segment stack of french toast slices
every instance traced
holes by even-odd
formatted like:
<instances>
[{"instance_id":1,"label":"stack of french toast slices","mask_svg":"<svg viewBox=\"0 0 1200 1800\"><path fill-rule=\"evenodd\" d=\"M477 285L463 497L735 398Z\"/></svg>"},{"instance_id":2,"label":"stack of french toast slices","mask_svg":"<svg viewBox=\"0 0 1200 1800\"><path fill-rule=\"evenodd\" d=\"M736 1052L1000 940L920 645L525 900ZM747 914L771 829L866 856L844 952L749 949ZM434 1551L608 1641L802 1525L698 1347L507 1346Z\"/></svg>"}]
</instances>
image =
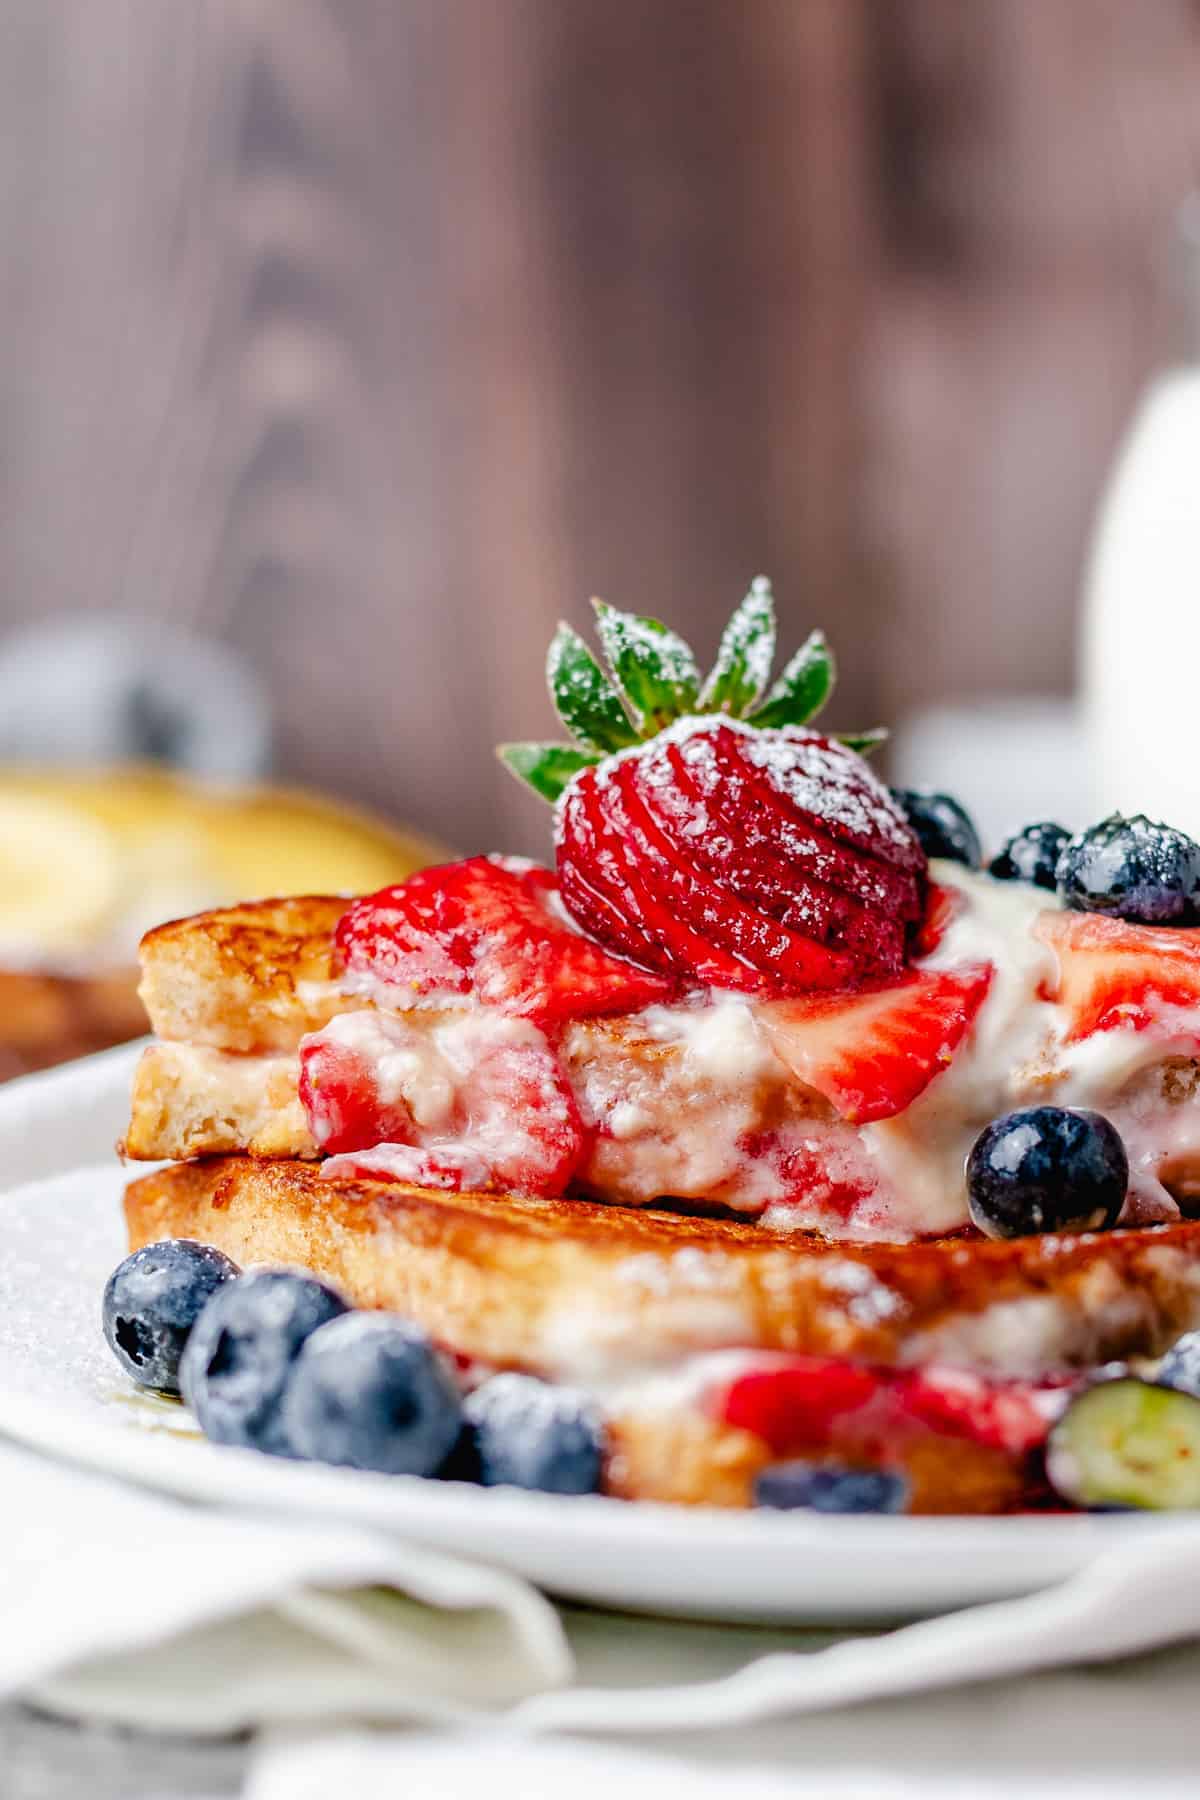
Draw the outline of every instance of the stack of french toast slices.
<instances>
[{"instance_id":1,"label":"stack of french toast slices","mask_svg":"<svg viewBox=\"0 0 1200 1800\"><path fill-rule=\"evenodd\" d=\"M247 1265L282 1265L324 1277L349 1303L413 1320L471 1396L508 1370L573 1393L603 1421L602 1488L619 1497L727 1506L810 1504L823 1478L826 1510L994 1511L1087 1498L1060 1450L1082 1405L1095 1463L1136 1462L1163 1407L1155 1452L1172 1471L1200 1464L1200 1336L1194 1393L1172 1402L1157 1362L1200 1324L1200 1225L1187 1216L1200 1191L1200 844L1168 826L1115 816L1076 835L1043 820L1013 836L986 868L972 820L950 796L889 790L865 759L881 734L825 735L809 723L834 684L829 646L814 632L771 683L776 621L769 584L757 580L728 625L709 676L666 625L596 604L604 667L565 624L549 650L550 695L572 741L504 746L508 767L554 805L555 868L484 855L420 872L375 894L264 900L162 925L143 940L141 993L156 1036L136 1074L125 1156L164 1165L128 1187L130 1246L191 1238ZM1114 1362L1126 1375L1092 1400Z\"/></svg>"},{"instance_id":2,"label":"stack of french toast slices","mask_svg":"<svg viewBox=\"0 0 1200 1800\"><path fill-rule=\"evenodd\" d=\"M299 1267L330 1281L356 1306L389 1309L417 1321L464 1366L529 1371L549 1381L585 1385L603 1400L608 1438L605 1491L629 1498L734 1506L749 1504L756 1476L789 1446L788 1400L830 1364L870 1371L876 1395L833 1440L840 1457L899 1461L911 1485L914 1512L993 1512L1029 1502L1029 1454L1060 1381L1116 1359L1159 1355L1200 1316L1200 1224L1185 1221L1144 1229L995 1240L962 1231L916 1242L854 1242L780 1228L696 1200L637 1207L582 1197L450 1192L365 1176L326 1179L298 1094L300 1042L357 1003L342 988L332 934L348 903L341 897L258 902L164 925L144 939L142 995L158 1038L139 1064L124 1152L130 1159L170 1163L132 1182L125 1201L131 1249L172 1236L215 1245L239 1263ZM712 1404L733 1389L743 1413ZM753 1411L756 1379L765 1407Z\"/></svg>"}]
</instances>

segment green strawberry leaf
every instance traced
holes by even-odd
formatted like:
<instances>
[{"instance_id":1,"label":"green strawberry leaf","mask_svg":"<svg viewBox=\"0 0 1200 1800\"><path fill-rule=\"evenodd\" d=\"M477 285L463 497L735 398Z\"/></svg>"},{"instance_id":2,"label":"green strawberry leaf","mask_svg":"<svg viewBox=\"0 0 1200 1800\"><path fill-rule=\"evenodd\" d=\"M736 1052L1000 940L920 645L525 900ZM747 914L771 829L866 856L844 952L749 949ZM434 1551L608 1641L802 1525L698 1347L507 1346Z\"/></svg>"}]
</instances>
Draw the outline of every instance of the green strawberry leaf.
<instances>
[{"instance_id":1,"label":"green strawberry leaf","mask_svg":"<svg viewBox=\"0 0 1200 1800\"><path fill-rule=\"evenodd\" d=\"M817 714L832 691L837 676L833 655L822 632L814 630L789 662L771 689L763 705L749 715L749 722L761 728L804 725Z\"/></svg>"},{"instance_id":2,"label":"green strawberry leaf","mask_svg":"<svg viewBox=\"0 0 1200 1800\"><path fill-rule=\"evenodd\" d=\"M529 742L504 744L498 747L497 754L510 772L525 782L542 797L552 802L557 800L575 775L601 760L600 755L569 744Z\"/></svg>"},{"instance_id":3,"label":"green strawberry leaf","mask_svg":"<svg viewBox=\"0 0 1200 1800\"><path fill-rule=\"evenodd\" d=\"M697 707L700 675L692 651L684 640L658 620L619 611L598 600L594 600L601 643L614 677L636 727L643 736L649 736Z\"/></svg>"},{"instance_id":4,"label":"green strawberry leaf","mask_svg":"<svg viewBox=\"0 0 1200 1800\"><path fill-rule=\"evenodd\" d=\"M869 755L887 741L890 734L887 728L879 727L858 733L838 734L837 741L864 756Z\"/></svg>"},{"instance_id":5,"label":"green strawberry leaf","mask_svg":"<svg viewBox=\"0 0 1200 1800\"><path fill-rule=\"evenodd\" d=\"M548 650L546 670L552 701L563 724L579 743L596 752L610 753L638 741L616 691L582 638L567 624L561 622Z\"/></svg>"},{"instance_id":6,"label":"green strawberry leaf","mask_svg":"<svg viewBox=\"0 0 1200 1800\"><path fill-rule=\"evenodd\" d=\"M716 661L700 695L700 708L707 712L724 712L739 718L760 700L767 687L776 643L776 624L771 586L766 577L758 577L729 621L722 636Z\"/></svg>"}]
</instances>

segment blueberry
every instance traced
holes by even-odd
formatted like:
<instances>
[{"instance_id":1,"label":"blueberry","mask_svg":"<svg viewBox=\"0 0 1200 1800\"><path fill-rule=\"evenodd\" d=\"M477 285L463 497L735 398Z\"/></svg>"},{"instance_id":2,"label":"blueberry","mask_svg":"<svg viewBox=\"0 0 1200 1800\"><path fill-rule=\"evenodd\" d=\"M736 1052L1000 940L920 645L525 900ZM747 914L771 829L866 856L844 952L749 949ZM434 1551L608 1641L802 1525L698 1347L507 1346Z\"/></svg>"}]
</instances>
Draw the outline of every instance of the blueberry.
<instances>
[{"instance_id":1,"label":"blueberry","mask_svg":"<svg viewBox=\"0 0 1200 1800\"><path fill-rule=\"evenodd\" d=\"M253 1272L217 1290L203 1310L193 1330L181 1362L180 1375L182 1391L206 1436L215 1442L252 1447L279 1455L292 1455L281 1420L281 1403L292 1365L306 1339L321 1326L348 1310L339 1296L318 1280L290 1272Z\"/></svg>"},{"instance_id":2,"label":"blueberry","mask_svg":"<svg viewBox=\"0 0 1200 1800\"><path fill-rule=\"evenodd\" d=\"M1192 925L1200 923L1200 846L1184 833L1138 815L1127 819L1117 813L1067 842L1057 868L1057 888L1065 905L1074 910L1099 913L1131 922L1162 925Z\"/></svg>"},{"instance_id":3,"label":"blueberry","mask_svg":"<svg viewBox=\"0 0 1200 1800\"><path fill-rule=\"evenodd\" d=\"M901 1473L879 1469L867 1470L814 1465L796 1460L767 1467L758 1475L753 1492L756 1506L785 1510L803 1509L823 1513L897 1513L906 1510L909 1500L909 1484Z\"/></svg>"},{"instance_id":4,"label":"blueberry","mask_svg":"<svg viewBox=\"0 0 1200 1800\"><path fill-rule=\"evenodd\" d=\"M893 797L903 810L927 857L937 857L957 861L971 868L979 868L982 855L980 841L973 822L959 803L946 795L924 790L892 789Z\"/></svg>"},{"instance_id":5,"label":"blueberry","mask_svg":"<svg viewBox=\"0 0 1200 1800\"><path fill-rule=\"evenodd\" d=\"M1071 835L1063 826L1050 822L1040 822L1028 826L1010 838L988 865L988 872L994 879L1025 882L1052 891L1056 888L1056 872L1060 856Z\"/></svg>"},{"instance_id":6,"label":"blueberry","mask_svg":"<svg viewBox=\"0 0 1200 1800\"><path fill-rule=\"evenodd\" d=\"M979 1229L994 1238L1012 1238L1043 1232L1077 1232L1109 1228L1118 1220L1128 1187L1128 1160L1120 1135L1109 1121L1098 1113L1046 1105L1015 1111L999 1117L980 1134L967 1159L969 1215Z\"/></svg>"},{"instance_id":7,"label":"blueberry","mask_svg":"<svg viewBox=\"0 0 1200 1800\"><path fill-rule=\"evenodd\" d=\"M238 1275L237 1265L217 1249L188 1240L169 1239L143 1247L125 1259L111 1274L104 1290L102 1312L104 1334L112 1352L126 1374L140 1386L178 1395L180 1360L191 1330L212 1293Z\"/></svg>"},{"instance_id":8,"label":"blueberry","mask_svg":"<svg viewBox=\"0 0 1200 1800\"><path fill-rule=\"evenodd\" d=\"M465 1413L473 1434L479 1479L485 1486L506 1485L561 1494L591 1493L599 1489L602 1469L601 1429L595 1411L585 1397L568 1388L553 1386L522 1374L506 1373L490 1378L467 1398Z\"/></svg>"},{"instance_id":9,"label":"blueberry","mask_svg":"<svg viewBox=\"0 0 1200 1800\"><path fill-rule=\"evenodd\" d=\"M323 1326L305 1341L291 1372L282 1406L283 1431L293 1452L307 1459L389 1474L432 1475L443 1465L460 1437L463 1409L457 1387L424 1332L415 1326L381 1314L351 1313Z\"/></svg>"},{"instance_id":10,"label":"blueberry","mask_svg":"<svg viewBox=\"0 0 1200 1800\"><path fill-rule=\"evenodd\" d=\"M1159 1367L1157 1380L1161 1384L1190 1393L1200 1398L1200 1331L1193 1331L1182 1336L1167 1353Z\"/></svg>"}]
</instances>

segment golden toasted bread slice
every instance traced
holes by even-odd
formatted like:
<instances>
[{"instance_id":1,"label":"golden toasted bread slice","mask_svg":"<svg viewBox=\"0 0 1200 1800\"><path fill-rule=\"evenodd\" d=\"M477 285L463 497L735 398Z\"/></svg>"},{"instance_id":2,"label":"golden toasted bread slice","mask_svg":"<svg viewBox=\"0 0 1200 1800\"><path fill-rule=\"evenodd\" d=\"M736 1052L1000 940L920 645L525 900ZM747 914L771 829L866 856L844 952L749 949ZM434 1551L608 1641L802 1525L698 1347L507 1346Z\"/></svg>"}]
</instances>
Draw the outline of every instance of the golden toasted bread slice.
<instances>
[{"instance_id":1,"label":"golden toasted bread slice","mask_svg":"<svg viewBox=\"0 0 1200 1800\"><path fill-rule=\"evenodd\" d=\"M315 1157L317 1153L298 1094L299 1065L295 1053L232 1054L205 1047L168 1041L150 1046L139 1060L132 1083L131 1117L120 1153L133 1160L150 1161L184 1159L207 1155L240 1153L264 1157Z\"/></svg>"},{"instance_id":2,"label":"golden toasted bread slice","mask_svg":"<svg viewBox=\"0 0 1200 1800\"><path fill-rule=\"evenodd\" d=\"M1032 1237L1005 1243L962 1237L906 1246L833 1244L817 1238L778 1235L747 1223L593 1204L433 1192L387 1183L327 1180L310 1164L216 1158L150 1174L128 1187L126 1209L131 1248L171 1235L213 1243L239 1262L299 1266L330 1280L357 1306L389 1308L417 1320L446 1348L481 1363L594 1386L606 1396L609 1445L606 1491L626 1497L733 1506L749 1504L755 1475L772 1457L762 1440L715 1420L686 1388L676 1398L670 1377L698 1355L738 1348L848 1357L882 1366L911 1367L938 1360L990 1374L1035 1376L1090 1367L1129 1354L1156 1354L1200 1320L1200 1222L1071 1238ZM902 1448L916 1511L995 1512L1019 1503L1027 1477L1022 1457L957 1437L925 1433Z\"/></svg>"},{"instance_id":3,"label":"golden toasted bread slice","mask_svg":"<svg viewBox=\"0 0 1200 1800\"><path fill-rule=\"evenodd\" d=\"M338 1013L349 1011L359 1002L338 991L333 964L332 932L348 903L346 897L325 895L263 900L194 915L156 927L143 938L141 997L157 1037L241 1053L294 1050L305 1033L318 1029Z\"/></svg>"},{"instance_id":4,"label":"golden toasted bread slice","mask_svg":"<svg viewBox=\"0 0 1200 1800\"><path fill-rule=\"evenodd\" d=\"M605 1377L701 1351L740 1347L855 1358L895 1367L939 1359L1008 1375L1038 1375L1161 1350L1200 1320L1200 1222L1069 1237L1035 1236L1004 1242L961 1236L905 1245L836 1243L807 1234L780 1234L754 1223L592 1203L442 1192L386 1182L329 1180L313 1164L220 1157L151 1173L129 1186L125 1207L132 1244L178 1235L215 1244L239 1261L303 1266L329 1278L357 1305L392 1309L415 1317L443 1344L480 1361L572 1380L583 1370Z\"/></svg>"}]
</instances>

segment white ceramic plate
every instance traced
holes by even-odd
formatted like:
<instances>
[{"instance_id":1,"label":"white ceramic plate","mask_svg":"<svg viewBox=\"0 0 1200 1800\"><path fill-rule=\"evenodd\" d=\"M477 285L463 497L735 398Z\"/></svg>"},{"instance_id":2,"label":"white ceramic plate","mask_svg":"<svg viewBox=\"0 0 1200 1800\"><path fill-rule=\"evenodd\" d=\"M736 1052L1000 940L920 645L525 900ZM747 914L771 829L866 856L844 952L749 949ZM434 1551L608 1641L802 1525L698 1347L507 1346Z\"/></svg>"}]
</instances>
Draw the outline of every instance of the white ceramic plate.
<instances>
[{"instance_id":1,"label":"white ceramic plate","mask_svg":"<svg viewBox=\"0 0 1200 1800\"><path fill-rule=\"evenodd\" d=\"M104 1279L125 1252L119 1199L125 1176L109 1163L10 1189L0 1200L0 1431L64 1458L194 1500L295 1510L353 1521L512 1569L561 1597L639 1611L768 1622L883 1621L1031 1591L1081 1569L1118 1536L1173 1529L1176 1521L1125 1516L978 1519L830 1518L681 1509L595 1498L571 1499L297 1465L210 1445L198 1437L181 1406L137 1396L111 1360L98 1323ZM0 1157L12 1105L0 1102Z\"/></svg>"}]
</instances>

